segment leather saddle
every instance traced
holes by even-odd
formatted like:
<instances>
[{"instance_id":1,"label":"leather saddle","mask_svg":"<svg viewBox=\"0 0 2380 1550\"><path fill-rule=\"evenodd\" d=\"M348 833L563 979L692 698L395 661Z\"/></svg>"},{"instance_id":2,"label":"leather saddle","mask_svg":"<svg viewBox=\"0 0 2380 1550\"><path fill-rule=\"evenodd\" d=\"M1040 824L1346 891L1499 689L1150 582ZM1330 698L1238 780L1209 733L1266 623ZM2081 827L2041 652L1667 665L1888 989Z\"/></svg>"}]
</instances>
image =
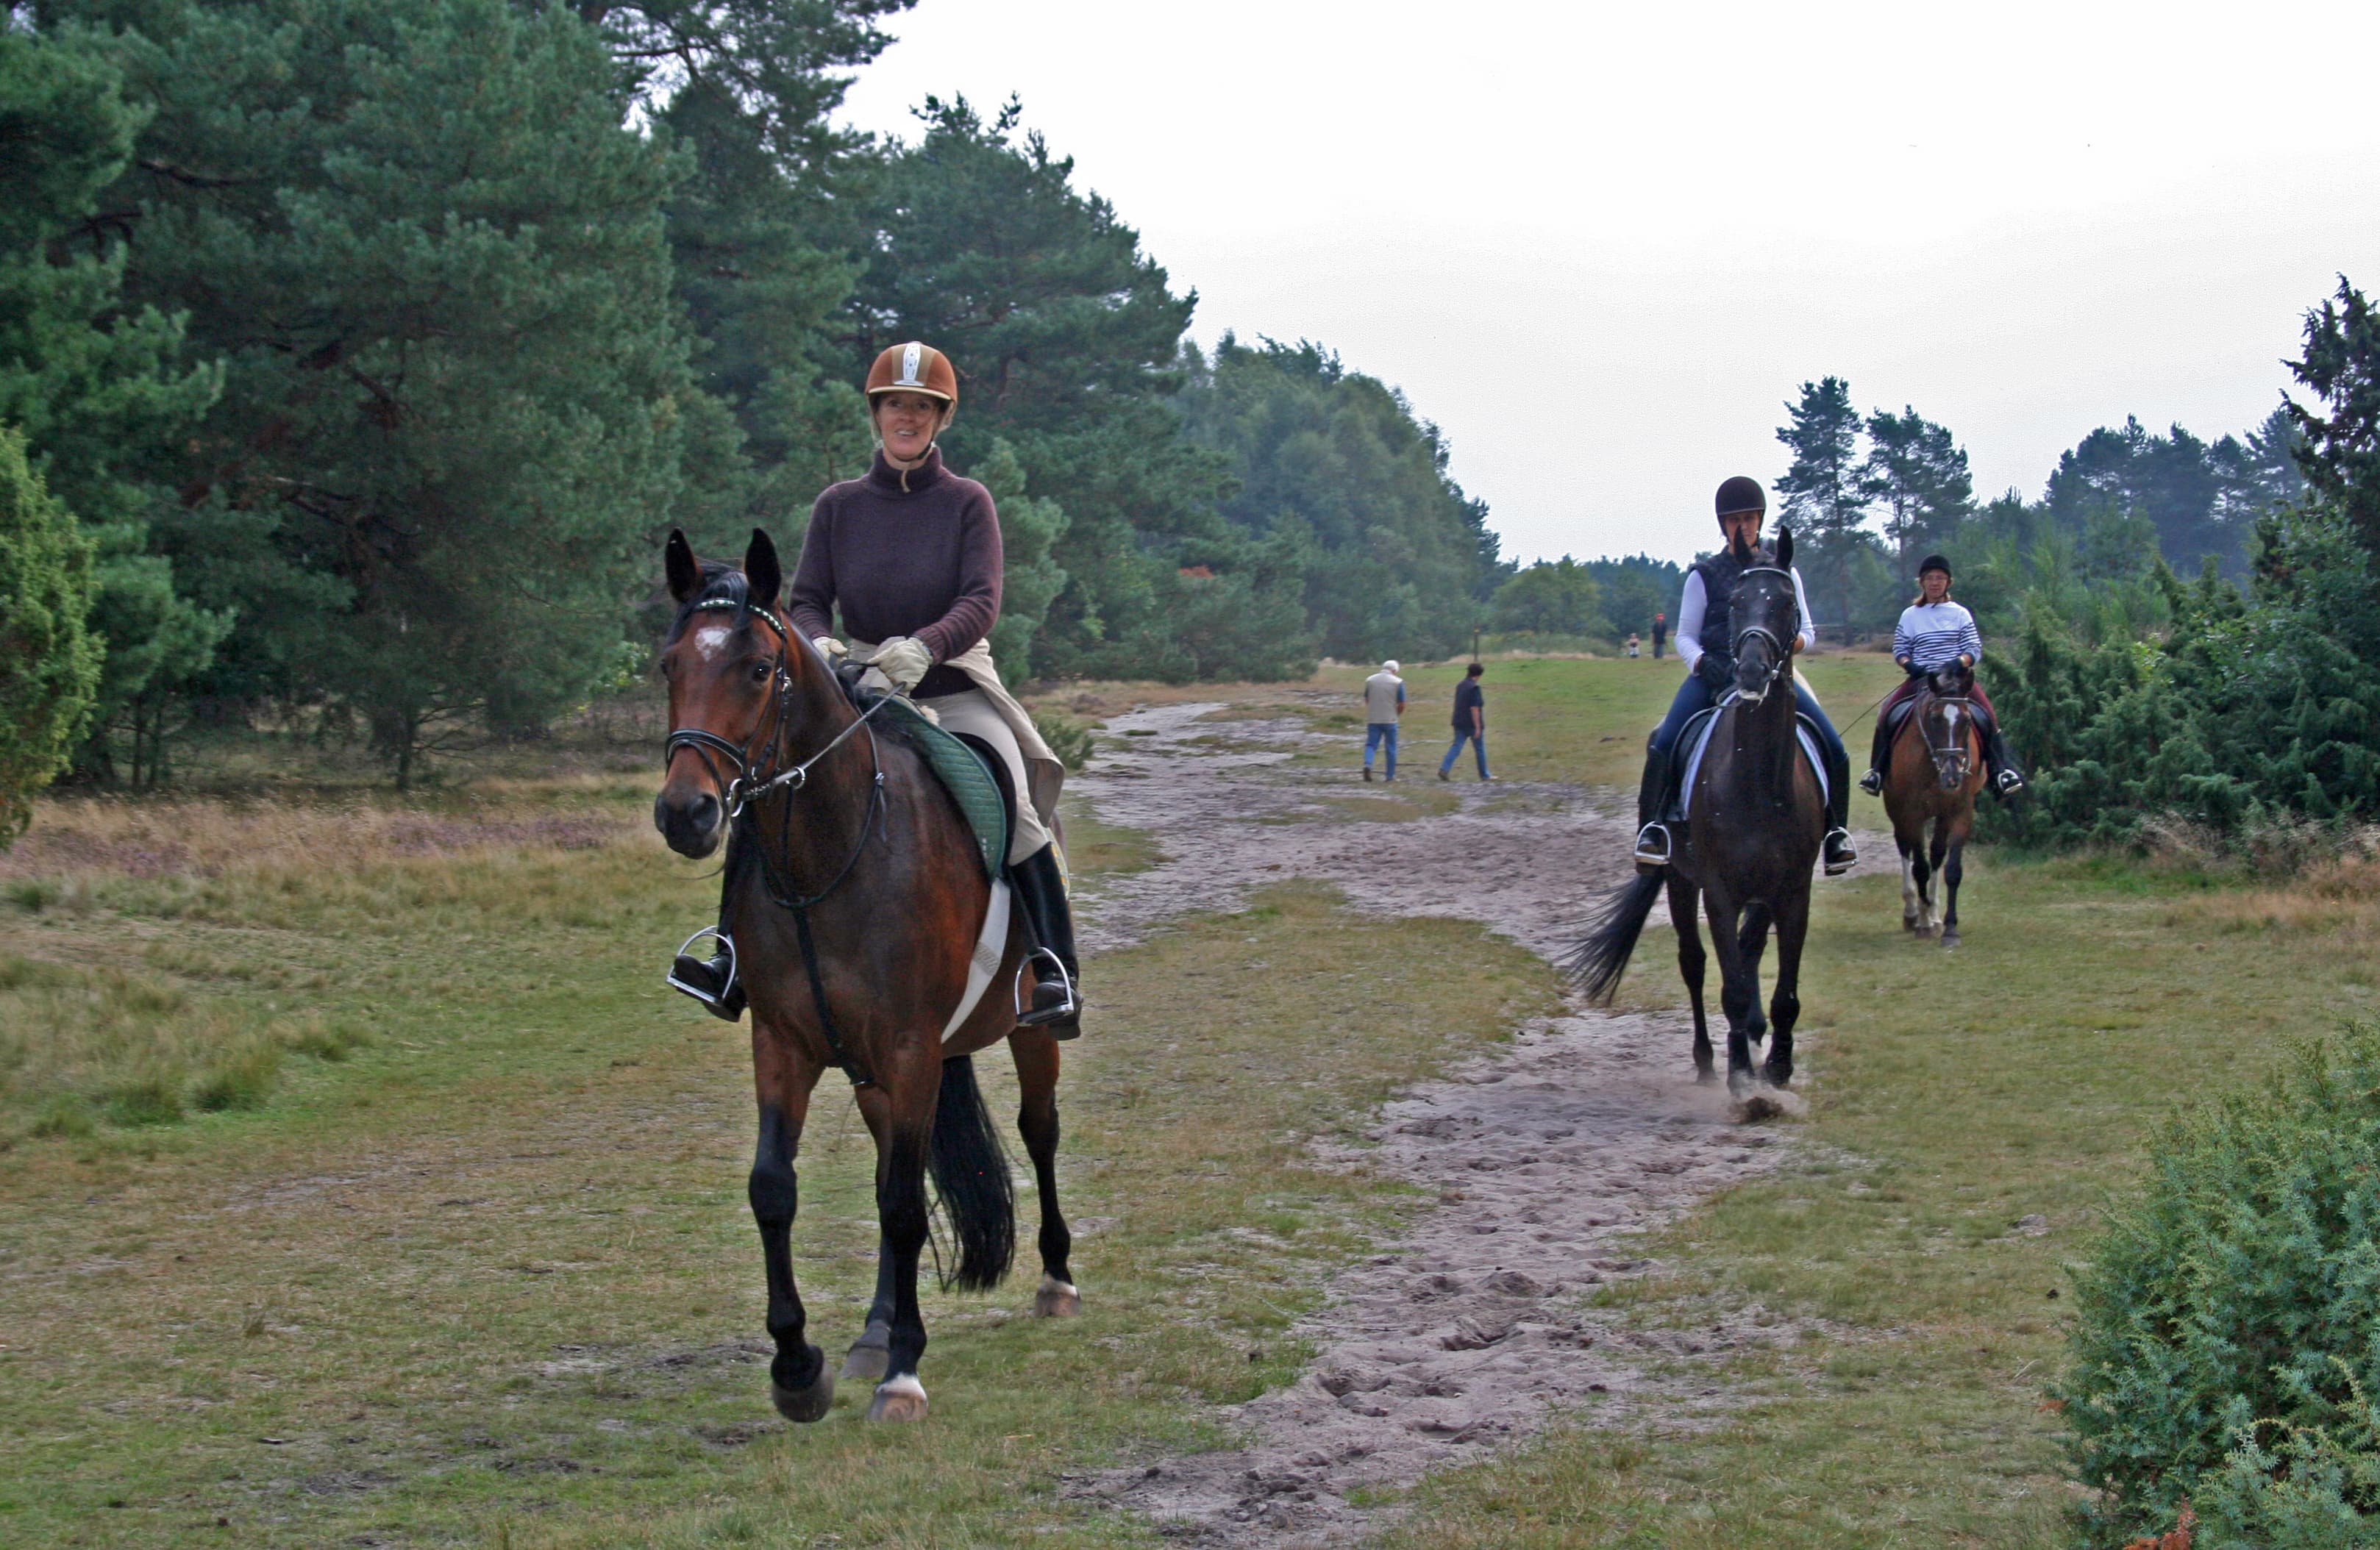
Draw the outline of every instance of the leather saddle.
<instances>
[{"instance_id":1,"label":"leather saddle","mask_svg":"<svg viewBox=\"0 0 2380 1550\"><path fill-rule=\"evenodd\" d=\"M881 699L891 701L876 713L876 722L907 740L921 752L967 822L987 877L997 879L1005 868L1013 826L1015 797L1003 759L976 740L949 732L934 722L905 696L883 696L856 687L857 672L838 672L852 703L863 711Z\"/></svg>"},{"instance_id":2,"label":"leather saddle","mask_svg":"<svg viewBox=\"0 0 2380 1550\"><path fill-rule=\"evenodd\" d=\"M1719 711L1737 697L1731 690L1723 700L1691 716L1672 749L1669 808L1654 817L1666 823L1683 823L1694 771L1717 722ZM1823 745L1811 718L1796 709L1796 721L1806 757L1810 757L1822 788L1826 782L1825 765L1817 751Z\"/></svg>"}]
</instances>

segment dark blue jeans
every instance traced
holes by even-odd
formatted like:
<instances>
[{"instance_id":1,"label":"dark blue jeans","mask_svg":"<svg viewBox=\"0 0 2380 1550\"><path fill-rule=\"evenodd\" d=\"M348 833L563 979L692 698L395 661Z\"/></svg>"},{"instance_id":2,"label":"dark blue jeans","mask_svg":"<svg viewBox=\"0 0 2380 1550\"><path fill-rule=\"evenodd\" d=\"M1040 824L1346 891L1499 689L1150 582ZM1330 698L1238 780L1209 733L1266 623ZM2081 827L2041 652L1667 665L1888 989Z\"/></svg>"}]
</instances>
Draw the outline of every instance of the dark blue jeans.
<instances>
[{"instance_id":1,"label":"dark blue jeans","mask_svg":"<svg viewBox=\"0 0 2380 1550\"><path fill-rule=\"evenodd\" d=\"M1485 748L1484 733L1475 733L1458 730L1439 769L1441 776L1448 774L1456 761L1466 739L1473 743L1479 779L1485 781L1490 778Z\"/></svg>"},{"instance_id":2,"label":"dark blue jeans","mask_svg":"<svg viewBox=\"0 0 2380 1550\"><path fill-rule=\"evenodd\" d=\"M1665 719L1652 735L1652 747L1665 753L1673 749L1689 719L1715 702L1710 687L1699 677L1689 672L1679 689ZM1797 678L1793 684L1798 708L1814 721L1826 749L1837 768L1841 768L1846 757L1840 735L1817 701Z\"/></svg>"},{"instance_id":3,"label":"dark blue jeans","mask_svg":"<svg viewBox=\"0 0 2380 1550\"><path fill-rule=\"evenodd\" d=\"M1385 773L1388 779L1393 780L1397 762L1399 725L1394 722L1367 722L1364 763L1366 770L1373 765L1375 750L1384 750Z\"/></svg>"}]
</instances>

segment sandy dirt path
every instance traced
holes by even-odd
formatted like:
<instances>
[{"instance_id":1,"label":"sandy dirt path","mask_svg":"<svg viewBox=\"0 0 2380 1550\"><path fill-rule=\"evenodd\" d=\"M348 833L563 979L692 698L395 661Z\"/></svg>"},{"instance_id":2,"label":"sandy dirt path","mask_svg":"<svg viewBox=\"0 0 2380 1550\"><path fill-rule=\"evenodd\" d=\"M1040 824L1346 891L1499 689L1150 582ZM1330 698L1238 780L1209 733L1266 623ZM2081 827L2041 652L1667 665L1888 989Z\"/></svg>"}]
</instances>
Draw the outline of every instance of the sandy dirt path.
<instances>
[{"instance_id":1,"label":"sandy dirt path","mask_svg":"<svg viewBox=\"0 0 2380 1550\"><path fill-rule=\"evenodd\" d=\"M1683 1358L1794 1338L1794 1328L1755 1309L1718 1327L1640 1334L1584 1305L1588 1288L1656 1268L1632 1241L1716 1191L1776 1167L1787 1148L1772 1132L1734 1122L1723 1089L1693 1082L1687 1016L1580 1011L1519 1031L1512 1043L1385 1106L1365 1148L1333 1159L1413 1182L1438 1199L1403 1241L1339 1277L1323 1313L1300 1331L1319 1353L1300 1382L1232 1410L1245 1448L1169 1459L1074 1485L1075 1489L1149 1513L1187 1542L1222 1545L1322 1544L1357 1537L1377 1517L1347 1498L1362 1487L1406 1485L1428 1468L1468 1462L1564 1413L1685 1423L1722 1399ZM1150 870L1102 878L1086 893L1086 943L1096 948L1128 944L1185 912L1240 908L1252 890L1293 877L1330 880L1360 910L1475 919L1550 959L1565 948L1586 902L1625 875L1629 828L1573 786L1459 782L1459 812L1403 821L1348 821L1343 803L1437 786L1437 746L1425 731L1397 785L1360 784L1356 739L1318 737L1298 721L1201 721L1216 705L1176 705L1112 718L1099 756L1075 784L1102 820L1150 833L1168 857ZM1640 949L1637 973L1674 974L1670 938L1655 928ZM1347 754L1330 772L1290 767L1292 754L1320 743Z\"/></svg>"}]
</instances>

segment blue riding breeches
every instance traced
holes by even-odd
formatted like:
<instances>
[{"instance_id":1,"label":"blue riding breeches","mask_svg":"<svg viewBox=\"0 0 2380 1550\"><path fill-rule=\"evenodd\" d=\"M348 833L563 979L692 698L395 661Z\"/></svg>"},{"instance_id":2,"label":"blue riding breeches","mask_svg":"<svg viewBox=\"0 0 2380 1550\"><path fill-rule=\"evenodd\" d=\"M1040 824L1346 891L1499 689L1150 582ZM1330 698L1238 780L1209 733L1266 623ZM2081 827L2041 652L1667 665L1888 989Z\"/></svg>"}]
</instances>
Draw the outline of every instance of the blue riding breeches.
<instances>
[{"instance_id":1,"label":"blue riding breeches","mask_svg":"<svg viewBox=\"0 0 2380 1550\"><path fill-rule=\"evenodd\" d=\"M1652 734L1650 747L1665 753L1672 751L1687 722L1697 713L1714 704L1713 691L1701 678L1689 672L1682 684L1663 721ZM1793 685L1798 709L1814 722L1826 751L1838 769L1841 768L1846 757L1840 735L1817 700L1796 677Z\"/></svg>"}]
</instances>

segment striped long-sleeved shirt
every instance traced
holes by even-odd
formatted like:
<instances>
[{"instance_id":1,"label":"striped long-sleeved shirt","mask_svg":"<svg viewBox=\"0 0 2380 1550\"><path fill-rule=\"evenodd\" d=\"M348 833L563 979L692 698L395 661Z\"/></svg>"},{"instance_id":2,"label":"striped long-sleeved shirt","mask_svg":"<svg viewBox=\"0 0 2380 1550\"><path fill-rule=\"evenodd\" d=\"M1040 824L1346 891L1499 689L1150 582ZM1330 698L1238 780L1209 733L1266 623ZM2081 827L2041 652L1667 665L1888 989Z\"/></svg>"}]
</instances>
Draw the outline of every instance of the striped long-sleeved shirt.
<instances>
[{"instance_id":1,"label":"striped long-sleeved shirt","mask_svg":"<svg viewBox=\"0 0 2380 1550\"><path fill-rule=\"evenodd\" d=\"M1944 666L1963 654L1979 662L1984 648L1970 611L1952 599L1937 604L1913 604L1903 611L1895 632L1893 652L1896 659L1908 658L1918 669L1929 672Z\"/></svg>"}]
</instances>

